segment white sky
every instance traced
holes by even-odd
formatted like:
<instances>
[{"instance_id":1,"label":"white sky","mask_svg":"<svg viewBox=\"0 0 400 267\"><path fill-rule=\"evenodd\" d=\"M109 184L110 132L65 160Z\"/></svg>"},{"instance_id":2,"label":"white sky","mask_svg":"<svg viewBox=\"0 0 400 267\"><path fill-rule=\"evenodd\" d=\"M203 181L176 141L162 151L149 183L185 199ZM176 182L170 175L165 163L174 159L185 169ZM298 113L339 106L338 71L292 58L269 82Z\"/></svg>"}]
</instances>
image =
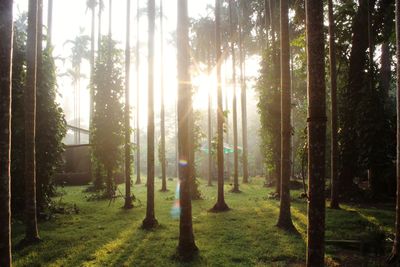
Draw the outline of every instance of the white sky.
<instances>
[{"instance_id":1,"label":"white sky","mask_svg":"<svg viewBox=\"0 0 400 267\"><path fill-rule=\"evenodd\" d=\"M53 34L54 56L68 57L70 53L70 47L63 44L68 40L73 40L79 33L81 28L85 29L84 33L90 36L90 29L91 21L90 12L86 12L86 0L53 0ZM165 96L166 110L175 107L176 90L177 86L176 79L176 48L170 44L172 40L172 34L176 29L177 0L163 0L164 12L164 50L165 88L166 92ZM144 14L140 21L140 30L139 37L141 42L140 65L140 94L141 128L145 128L147 119L147 33L147 18ZM118 41L121 49L125 48L125 38L126 0L113 0L112 16L113 14L112 30L113 38ZM207 95L210 88L215 94L212 98L216 99L215 78L209 79L203 75L192 78L194 85L199 87L199 92L194 99L194 108L204 110L207 106ZM59 77L58 82L60 96L59 100L66 114L68 121L73 119L73 91L70 79L65 77ZM159 113L160 99L159 95L160 82L160 57L159 21L157 17L156 26L155 93L155 113ZM89 104L88 79L82 79L81 84L81 127L86 129L88 124ZM189 0L189 17L195 18L206 14L206 5L214 5L214 0ZM133 121L136 113L136 77L135 62L132 60L131 73L131 100ZM136 26L136 7L137 1L132 0L131 20L132 24L131 43L133 48L136 44L137 37ZM257 76L258 68L258 59L253 59L247 62L248 76ZM108 1L104 0L105 7L102 20L102 33L107 35L108 27ZM27 10L28 0L15 0L15 15ZM70 66L68 60L64 65L62 61L57 61L58 74L65 72ZM89 78L89 65L86 61L82 67L82 71ZM47 0L44 0L44 25L47 21ZM230 76L230 68L222 66L222 73ZM140 8L146 8L147 0L140 0ZM254 94L250 92L249 101L254 101ZM238 100L238 110L240 110L240 100ZM159 0L156 0L156 5L159 6ZM132 59L136 58L132 53ZM97 26L97 15L96 17L96 28Z\"/></svg>"}]
</instances>

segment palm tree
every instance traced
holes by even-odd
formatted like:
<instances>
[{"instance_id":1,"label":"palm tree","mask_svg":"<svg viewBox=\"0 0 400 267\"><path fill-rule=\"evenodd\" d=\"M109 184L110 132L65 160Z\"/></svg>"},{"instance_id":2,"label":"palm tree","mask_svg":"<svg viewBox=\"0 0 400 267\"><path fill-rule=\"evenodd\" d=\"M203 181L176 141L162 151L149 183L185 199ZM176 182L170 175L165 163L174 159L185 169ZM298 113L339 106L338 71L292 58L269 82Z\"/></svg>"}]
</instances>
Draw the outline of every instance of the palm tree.
<instances>
[{"instance_id":1,"label":"palm tree","mask_svg":"<svg viewBox=\"0 0 400 267\"><path fill-rule=\"evenodd\" d=\"M0 69L0 124L2 128L0 131L0 209L2 212L0 219L0 266L10 267L12 263L11 256L11 208L10 204L11 196L11 181L10 172L11 150L11 84L12 61L13 33L13 0L0 2L0 27L2 31L0 38L0 62L2 62Z\"/></svg>"},{"instance_id":2,"label":"palm tree","mask_svg":"<svg viewBox=\"0 0 400 267\"><path fill-rule=\"evenodd\" d=\"M334 209L339 209L338 189L339 185L338 176L338 124L337 101L337 83L336 60L335 35L335 29L333 13L333 5L332 0L328 0L328 9L329 31L329 48L330 65L331 99L331 153L331 200L330 207Z\"/></svg>"},{"instance_id":3,"label":"palm tree","mask_svg":"<svg viewBox=\"0 0 400 267\"><path fill-rule=\"evenodd\" d=\"M221 62L222 58L221 51L221 33L220 29L221 17L221 0L215 0L215 16L216 38L215 45L216 43L216 57L217 67L216 65L217 75L218 104L217 113L217 151L218 173L218 189L217 202L211 210L217 212L230 210L224 199L224 171L223 130L224 119L223 108L223 103L221 83Z\"/></svg>"},{"instance_id":4,"label":"palm tree","mask_svg":"<svg viewBox=\"0 0 400 267\"><path fill-rule=\"evenodd\" d=\"M317 0L306 0L306 34L308 62L307 66L308 80L308 148L309 161L308 168L309 177L308 202L308 224L307 235L308 239L307 246L307 266L311 267L320 266L324 266L324 241L325 219L325 156L326 134L326 100L324 50L323 1Z\"/></svg>"},{"instance_id":5,"label":"palm tree","mask_svg":"<svg viewBox=\"0 0 400 267\"><path fill-rule=\"evenodd\" d=\"M191 95L190 75L189 71L190 67L189 40L188 34L189 24L187 0L178 0L177 48L178 54L177 60L178 68L178 129L179 151L179 158L189 162L191 146L191 131L189 114L192 106ZM179 234L179 242L177 250L180 257L187 260L193 258L198 250L194 238L192 222L192 212L190 186L192 177L191 172L191 168L190 164L179 164L180 195L180 202L181 208Z\"/></svg>"},{"instance_id":6,"label":"palm tree","mask_svg":"<svg viewBox=\"0 0 400 267\"><path fill-rule=\"evenodd\" d=\"M74 92L74 122L75 126L78 130L74 134L75 138L74 139L75 145L80 143L80 109L80 83L82 78L86 77L81 71L81 66L83 59L87 59L90 57L90 53L87 48L90 40L89 36L83 34L84 29L82 27L80 30L80 35L73 40L66 40L65 44L72 44L71 52L71 56L68 58L71 60L72 68L67 71L64 75L68 76L72 79L72 83Z\"/></svg>"},{"instance_id":7,"label":"palm tree","mask_svg":"<svg viewBox=\"0 0 400 267\"><path fill-rule=\"evenodd\" d=\"M291 219L290 204L290 190L289 185L291 173L291 155L290 151L291 147L291 104L290 71L290 52L289 41L288 4L288 0L281 0L280 3L281 39L281 148L281 183L280 206L280 211L277 226L287 230L295 230Z\"/></svg>"},{"instance_id":8,"label":"palm tree","mask_svg":"<svg viewBox=\"0 0 400 267\"><path fill-rule=\"evenodd\" d=\"M234 149L234 186L232 192L236 193L240 192L239 188L238 175L238 146L237 113L237 109L236 86L236 68L235 45L235 36L237 28L233 21L233 14L235 2L231 0L229 2L229 11L230 33L231 43L232 65L232 73L233 95L233 101L232 105L233 113L233 127Z\"/></svg>"},{"instance_id":9,"label":"palm tree","mask_svg":"<svg viewBox=\"0 0 400 267\"><path fill-rule=\"evenodd\" d=\"M160 0L160 44L161 48L160 55L160 72L161 94L161 110L160 114L161 124L161 149L160 154L161 152L161 156L162 182L162 186L161 191L163 192L167 191L166 173L166 169L165 146L165 115L164 92L164 62L163 60L164 54L163 39L164 41L163 22L163 2L164 1Z\"/></svg>"},{"instance_id":10,"label":"palm tree","mask_svg":"<svg viewBox=\"0 0 400 267\"><path fill-rule=\"evenodd\" d=\"M395 235L394 241L391 254L387 261L390 263L395 262L398 260L400 253L400 66L398 63L396 67L397 85L397 145L397 160L396 164L397 172L397 191L396 212ZM396 0L396 5L395 9L396 15L396 44L397 52L396 54L397 62L400 62L400 0Z\"/></svg>"},{"instance_id":11,"label":"palm tree","mask_svg":"<svg viewBox=\"0 0 400 267\"><path fill-rule=\"evenodd\" d=\"M243 166L243 183L249 183L248 172L248 152L247 129L247 105L246 84L244 70L245 58L246 56L243 45L243 35L242 22L242 18L239 18L239 52L240 70L241 92L241 105L242 127L242 136L243 150L242 154Z\"/></svg>"},{"instance_id":12,"label":"palm tree","mask_svg":"<svg viewBox=\"0 0 400 267\"><path fill-rule=\"evenodd\" d=\"M148 46L148 116L147 139L147 201L146 216L143 222L143 229L150 229L156 227L158 223L155 217L154 204L154 172L155 168L154 166L155 162L154 151L154 86L154 46L155 24L155 0L148 0L148 21L149 25Z\"/></svg>"},{"instance_id":13,"label":"palm tree","mask_svg":"<svg viewBox=\"0 0 400 267\"><path fill-rule=\"evenodd\" d=\"M136 180L136 184L141 184L141 175L140 171L141 167L140 152L141 148L140 143L140 88L140 76L139 78L140 70L140 40L139 36L140 32L140 23L139 25L140 19L140 2L141 1L137 0L137 5L136 24L137 28L136 33L137 33L136 54L136 94L137 92L136 99L136 174L137 178Z\"/></svg>"},{"instance_id":14,"label":"palm tree","mask_svg":"<svg viewBox=\"0 0 400 267\"><path fill-rule=\"evenodd\" d=\"M130 20L131 0L127 0L127 6L126 29L126 37L125 60L125 121L125 200L124 209L130 209L134 206L132 204L131 189L131 139L130 116L130 103L129 99L130 95L130 66L131 60L130 51Z\"/></svg>"},{"instance_id":15,"label":"palm tree","mask_svg":"<svg viewBox=\"0 0 400 267\"><path fill-rule=\"evenodd\" d=\"M38 10L38 0L29 0L28 23L27 54L27 77L26 88L24 93L25 111L25 169L24 173L25 179L25 201L26 229L24 243L33 243L40 240L38 231L37 218L36 193L36 166L35 151L36 103L36 83L37 61L37 42L38 38L37 34L38 22L37 18Z\"/></svg>"}]
</instances>

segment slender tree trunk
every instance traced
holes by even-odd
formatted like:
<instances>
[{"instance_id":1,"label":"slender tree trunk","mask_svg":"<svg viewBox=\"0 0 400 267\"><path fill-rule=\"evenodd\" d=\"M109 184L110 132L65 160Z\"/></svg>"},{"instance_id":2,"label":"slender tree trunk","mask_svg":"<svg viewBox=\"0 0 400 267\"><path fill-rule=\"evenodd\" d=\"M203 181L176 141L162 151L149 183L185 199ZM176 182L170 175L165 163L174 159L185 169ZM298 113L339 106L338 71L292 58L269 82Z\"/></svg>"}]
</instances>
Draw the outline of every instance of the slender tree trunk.
<instances>
[{"instance_id":1,"label":"slender tree trunk","mask_svg":"<svg viewBox=\"0 0 400 267\"><path fill-rule=\"evenodd\" d=\"M241 105L242 127L242 137L243 149L242 153L243 167L243 180L242 180L245 184L249 182L248 165L248 149L247 126L247 103L246 84L244 70L244 66L246 57L246 53L243 44L243 35L242 22L242 18L239 17L240 26L239 33L239 48L240 72L241 94Z\"/></svg>"},{"instance_id":2,"label":"slender tree trunk","mask_svg":"<svg viewBox=\"0 0 400 267\"><path fill-rule=\"evenodd\" d=\"M23 242L30 243L36 242L40 239L38 231L37 222L36 188L36 174L35 145L36 111L36 92L37 56L37 51L38 35L37 37L38 21L37 17L38 11L38 0L29 0L28 23L27 56L27 77L26 88L24 93L25 111L25 170L24 174L25 178L25 203L26 229L25 238Z\"/></svg>"},{"instance_id":3,"label":"slender tree trunk","mask_svg":"<svg viewBox=\"0 0 400 267\"><path fill-rule=\"evenodd\" d=\"M98 48L97 46L98 51L99 51L101 47L101 43L102 31L101 32L102 26L102 12L103 4L103 0L99 0L99 4L98 17ZM100 56L100 53L98 53L98 56Z\"/></svg>"},{"instance_id":4,"label":"slender tree trunk","mask_svg":"<svg viewBox=\"0 0 400 267\"><path fill-rule=\"evenodd\" d=\"M273 72L274 74L273 85L278 92L279 84L279 79L276 77L279 77L280 66L279 65L279 52L276 47L277 40L276 36L277 30L276 23L277 25L276 19L276 0L270 0L270 8L271 30L271 47L273 63ZM281 144L281 135L277 133L276 138L275 159L276 187L276 194L280 197L281 189Z\"/></svg>"},{"instance_id":5,"label":"slender tree trunk","mask_svg":"<svg viewBox=\"0 0 400 267\"><path fill-rule=\"evenodd\" d=\"M13 1L9 0L0 2L0 62L2 62L0 69L0 123L1 127L0 134L0 212L0 266L9 267L12 265L11 245L11 178L10 172L11 152L11 104L12 92L11 94L12 82L11 78L12 70L13 32Z\"/></svg>"},{"instance_id":6,"label":"slender tree trunk","mask_svg":"<svg viewBox=\"0 0 400 267\"><path fill-rule=\"evenodd\" d=\"M177 46L178 54L177 58L178 70L178 129L179 151L179 158L183 160L189 161L191 146L191 138L190 119L187 115L191 109L191 89L189 68L190 70L189 38L188 34L189 28L188 9L187 0L178 0ZM191 168L190 164L179 164L180 196L180 203L181 207L179 233L179 242L177 250L180 257L186 260L192 259L197 253L198 249L195 243L192 222L192 212L190 186L191 182Z\"/></svg>"},{"instance_id":7,"label":"slender tree trunk","mask_svg":"<svg viewBox=\"0 0 400 267\"><path fill-rule=\"evenodd\" d=\"M93 82L94 76L95 56L95 6L91 6L91 44L90 65L90 97L89 102L90 108L89 127L90 133L92 130L92 120L94 112L94 91ZM91 135L88 136L91 138ZM88 142L91 143L91 140Z\"/></svg>"},{"instance_id":8,"label":"slender tree trunk","mask_svg":"<svg viewBox=\"0 0 400 267\"><path fill-rule=\"evenodd\" d=\"M381 50L381 57L380 64L381 62L380 78L381 86L384 94L385 102L386 104L389 95L391 78L391 59L389 43L390 42L386 41L382 43Z\"/></svg>"},{"instance_id":9,"label":"slender tree trunk","mask_svg":"<svg viewBox=\"0 0 400 267\"><path fill-rule=\"evenodd\" d=\"M365 80L365 73L364 71L367 60L368 36L368 27L365 26L368 24L368 14L369 6L374 6L376 1L377 0L360 0L357 12L354 18L352 29L353 34L351 47L352 47L349 60L348 85L345 92L345 100L344 107L348 110L354 110L358 108ZM357 145L356 141L358 135L353 124L358 120L357 114L343 110L346 114L341 121L342 126L341 128L343 137L341 143L341 168L339 174L340 193L350 193L356 188L353 181L357 171L356 160L358 157Z\"/></svg>"},{"instance_id":10,"label":"slender tree trunk","mask_svg":"<svg viewBox=\"0 0 400 267\"><path fill-rule=\"evenodd\" d=\"M147 138L147 203L146 216L143 222L143 228L148 229L156 227L158 223L155 217L154 204L154 165L155 161L154 154L154 46L155 24L155 0L148 0L148 21L149 25L148 48L148 115Z\"/></svg>"},{"instance_id":11,"label":"slender tree trunk","mask_svg":"<svg viewBox=\"0 0 400 267\"><path fill-rule=\"evenodd\" d=\"M217 131L217 151L218 173L218 189L217 202L211 210L212 211L226 211L230 209L225 202L224 195L224 166L223 127L224 122L223 107L223 101L221 83L221 61L222 57L221 52L221 34L220 30L221 16L220 14L221 10L221 0L215 0L215 9L216 31L216 60L217 64L216 68L217 72L217 85L218 95L217 122L218 126Z\"/></svg>"},{"instance_id":12,"label":"slender tree trunk","mask_svg":"<svg viewBox=\"0 0 400 267\"><path fill-rule=\"evenodd\" d=\"M44 85L43 76L44 78L43 63L43 0L38 0L37 28L37 60L36 83L37 93ZM40 177L36 180L36 198L37 207L38 209L43 202L43 197L44 195ZM35 126L40 125L40 121L44 119L38 115L36 111L36 119ZM40 101L41 100L37 98L36 107L39 107L43 105ZM36 132L40 132L40 129L36 128Z\"/></svg>"},{"instance_id":13,"label":"slender tree trunk","mask_svg":"<svg viewBox=\"0 0 400 267\"><path fill-rule=\"evenodd\" d=\"M111 199L114 197L115 193L115 188L114 184L113 173L111 169L109 168L107 168L107 182L106 180L107 188L107 196L110 200Z\"/></svg>"},{"instance_id":14,"label":"slender tree trunk","mask_svg":"<svg viewBox=\"0 0 400 267\"><path fill-rule=\"evenodd\" d=\"M265 41L266 39L266 49L269 50L269 37L270 19L270 14L269 7L270 5L269 0L264 0L264 13L265 17L264 26L266 34Z\"/></svg>"},{"instance_id":15,"label":"slender tree trunk","mask_svg":"<svg viewBox=\"0 0 400 267\"><path fill-rule=\"evenodd\" d=\"M125 200L124 209L130 209L133 207L131 193L131 138L130 115L130 67L131 61L130 38L131 4L131 0L127 0L126 28L126 37L125 60L125 121Z\"/></svg>"},{"instance_id":16,"label":"slender tree trunk","mask_svg":"<svg viewBox=\"0 0 400 267\"><path fill-rule=\"evenodd\" d=\"M47 47L51 47L52 43L52 38L53 20L53 0L48 0L48 8L47 25Z\"/></svg>"},{"instance_id":17,"label":"slender tree trunk","mask_svg":"<svg viewBox=\"0 0 400 267\"><path fill-rule=\"evenodd\" d=\"M281 30L280 28L281 36L281 87L281 183L280 206L280 211L277 226L287 230L294 230L294 228L291 217L290 204L290 191L291 161L290 159L291 155L291 125L290 121L291 115L291 99L290 76L290 49L289 42L288 1L286 0L280 0L280 18Z\"/></svg>"},{"instance_id":18,"label":"slender tree trunk","mask_svg":"<svg viewBox=\"0 0 400 267\"><path fill-rule=\"evenodd\" d=\"M397 187L396 210L395 233L394 244L393 242L392 252L387 261L395 263L394 262L398 261L400 253L400 66L398 63L396 66L396 73L397 81L396 79L397 95L397 155L396 169L397 173ZM397 62L400 62L400 0L396 0L396 6L395 11L396 9L396 54Z\"/></svg>"},{"instance_id":19,"label":"slender tree trunk","mask_svg":"<svg viewBox=\"0 0 400 267\"><path fill-rule=\"evenodd\" d=\"M109 0L109 7L108 12L109 10L108 18L109 22L108 27L108 64L111 65L112 61L111 53L112 49L112 0Z\"/></svg>"},{"instance_id":20,"label":"slender tree trunk","mask_svg":"<svg viewBox=\"0 0 400 267\"><path fill-rule=\"evenodd\" d=\"M163 61L164 53L164 47L163 42L164 38L163 25L163 2L164 1L160 0L160 43L161 49L160 54L161 62L160 66L160 70L161 96L161 110L160 114L161 120L161 158L162 180L162 186L161 191L165 192L167 189L166 168L166 164L165 143L165 114L164 91L164 59Z\"/></svg>"},{"instance_id":21,"label":"slender tree trunk","mask_svg":"<svg viewBox=\"0 0 400 267\"><path fill-rule=\"evenodd\" d=\"M229 82L227 72L227 66L228 66L227 62L227 58L226 58L223 65L225 66L224 70L225 78L225 82L226 86L221 90L225 91L223 92L223 96L225 101L225 106L226 118L224 115L225 130L226 138L224 139L226 144L229 146L230 142L230 130L229 117L229 113L228 92L228 86ZM231 175L231 164L230 153L227 153L224 159L226 166L226 178L225 176L223 177L230 181Z\"/></svg>"},{"instance_id":22,"label":"slender tree trunk","mask_svg":"<svg viewBox=\"0 0 400 267\"><path fill-rule=\"evenodd\" d=\"M141 149L140 142L140 36L140 2L141 1L137 0L137 4L136 25L137 27L136 32L137 36L136 49L136 184L141 184L141 164L140 153Z\"/></svg>"},{"instance_id":23,"label":"slender tree trunk","mask_svg":"<svg viewBox=\"0 0 400 267\"><path fill-rule=\"evenodd\" d=\"M317 0L306 0L307 47L307 52L308 62L307 66L308 78L308 145L309 143L308 154L309 159L308 166L309 179L308 198L308 222L307 235L308 239L307 246L307 266L312 267L324 266L324 242L325 220L325 156L326 134L326 99L324 54L323 1Z\"/></svg>"},{"instance_id":24,"label":"slender tree trunk","mask_svg":"<svg viewBox=\"0 0 400 267\"><path fill-rule=\"evenodd\" d=\"M176 94L175 105L175 141L175 148L176 172L176 176L178 179L179 175L179 150L178 145L179 147L178 132L178 112L177 105L178 101L178 97Z\"/></svg>"},{"instance_id":25,"label":"slender tree trunk","mask_svg":"<svg viewBox=\"0 0 400 267\"><path fill-rule=\"evenodd\" d=\"M237 28L233 21L233 16L235 1L231 0L229 2L229 10L230 32L231 44L232 66L232 74L233 96L232 108L233 110L233 127L234 149L234 186L231 192L240 192L239 187L239 175L238 173L239 169L238 164L239 166L238 153L238 141L237 110L236 87L236 68L235 45L235 35L237 31Z\"/></svg>"},{"instance_id":26,"label":"slender tree trunk","mask_svg":"<svg viewBox=\"0 0 400 267\"><path fill-rule=\"evenodd\" d=\"M208 95L208 136L207 134L208 140L208 186L212 186L213 171L212 164L213 163L212 158L212 113L211 115L212 109L212 99L211 90L209 90ZM207 57L208 73L208 77L210 77L211 73L211 55L210 48L208 48L207 53Z\"/></svg>"},{"instance_id":27,"label":"slender tree trunk","mask_svg":"<svg viewBox=\"0 0 400 267\"><path fill-rule=\"evenodd\" d=\"M330 207L333 209L339 209L338 170L338 124L337 101L337 83L336 60L335 33L335 29L333 13L333 5L332 0L328 0L328 8L329 30L329 43L330 71L331 93L331 110L332 114L331 121L331 200Z\"/></svg>"}]
</instances>

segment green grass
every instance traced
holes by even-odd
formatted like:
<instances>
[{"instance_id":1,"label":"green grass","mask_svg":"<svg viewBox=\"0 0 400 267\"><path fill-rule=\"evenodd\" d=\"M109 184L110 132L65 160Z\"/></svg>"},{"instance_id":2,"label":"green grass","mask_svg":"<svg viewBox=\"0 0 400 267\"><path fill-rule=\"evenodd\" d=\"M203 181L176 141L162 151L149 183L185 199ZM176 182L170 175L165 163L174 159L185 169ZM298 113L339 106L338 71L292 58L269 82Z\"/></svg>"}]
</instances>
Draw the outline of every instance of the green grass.
<instances>
[{"instance_id":1,"label":"green grass","mask_svg":"<svg viewBox=\"0 0 400 267\"><path fill-rule=\"evenodd\" d=\"M145 212L146 186L135 186L133 191L137 197L143 204L129 211L122 210L123 199L119 198L109 206L109 201L86 201L83 191L85 187L69 187L64 189L66 193L62 198L64 202L77 205L80 212L76 214L60 214L50 221L41 222L39 226L42 243L14 252L14 266L21 266L232 266L302 266L305 260L306 214L306 202L297 198L300 193L296 191L292 192L292 214L294 223L300 234L296 235L287 233L275 227L279 208L279 201L264 198L271 190L262 187L262 179L256 179L250 184L241 186L242 194L229 193L230 185L226 185L226 201L232 210L225 213L211 213L207 211L215 204L216 186L212 187L200 186L205 200L193 201L193 220L196 243L200 250L199 257L190 264L180 263L173 259L178 240L178 220L173 218L170 213L174 200L176 182L168 181L170 191L166 193L156 192L156 216L161 226L153 231L145 231L140 228ZM338 211L327 209L327 220L326 239L360 239L370 227L375 226L391 233L394 223L394 209L359 208L345 205L343 210ZM327 257L332 264L343 260L342 251L336 247L327 246ZM23 236L23 224L15 222L13 226L13 241L15 245ZM162 188L157 180L156 189Z\"/></svg>"}]
</instances>

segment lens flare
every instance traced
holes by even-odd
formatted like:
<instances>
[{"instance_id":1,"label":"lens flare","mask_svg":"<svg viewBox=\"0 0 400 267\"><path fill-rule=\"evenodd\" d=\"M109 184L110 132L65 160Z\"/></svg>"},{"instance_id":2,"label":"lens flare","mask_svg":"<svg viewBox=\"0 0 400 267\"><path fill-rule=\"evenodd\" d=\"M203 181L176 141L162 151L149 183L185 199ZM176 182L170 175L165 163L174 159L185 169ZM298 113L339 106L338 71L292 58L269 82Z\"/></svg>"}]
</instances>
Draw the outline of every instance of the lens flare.
<instances>
[{"instance_id":1,"label":"lens flare","mask_svg":"<svg viewBox=\"0 0 400 267\"><path fill-rule=\"evenodd\" d=\"M188 161L183 159L179 160L179 165L182 166L187 166L188 165Z\"/></svg>"},{"instance_id":2,"label":"lens flare","mask_svg":"<svg viewBox=\"0 0 400 267\"><path fill-rule=\"evenodd\" d=\"M171 212L170 212L173 219L178 219L180 216L181 211L180 200L179 201L180 195L180 182L178 181L176 188L175 195L175 199L173 207L171 208Z\"/></svg>"}]
</instances>

